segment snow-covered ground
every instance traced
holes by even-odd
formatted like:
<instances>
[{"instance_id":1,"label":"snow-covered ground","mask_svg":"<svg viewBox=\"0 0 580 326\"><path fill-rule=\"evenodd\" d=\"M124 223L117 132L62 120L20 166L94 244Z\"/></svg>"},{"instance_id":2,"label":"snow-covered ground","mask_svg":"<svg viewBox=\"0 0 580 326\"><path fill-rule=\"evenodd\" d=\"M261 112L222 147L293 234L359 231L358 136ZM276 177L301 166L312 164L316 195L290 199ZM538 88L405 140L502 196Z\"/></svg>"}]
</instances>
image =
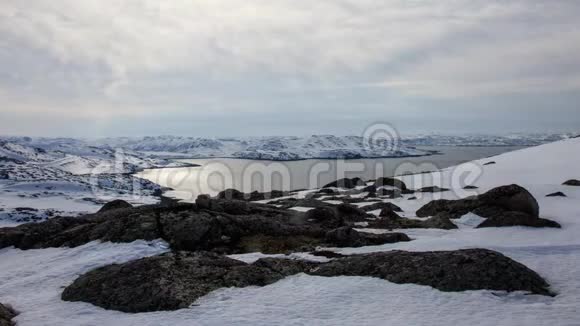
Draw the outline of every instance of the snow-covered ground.
<instances>
[{"instance_id":1,"label":"snow-covered ground","mask_svg":"<svg viewBox=\"0 0 580 326\"><path fill-rule=\"evenodd\" d=\"M465 170L475 171L478 177L469 183L480 187L479 193L496 186L517 183L527 188L538 200L542 216L556 221L562 225L561 229L538 229L519 227L471 229L473 216L467 216L458 221L464 224L459 230L404 230L414 241L379 246L336 250L344 254L399 249L419 251L482 247L496 250L532 268L548 281L558 296L552 297L488 291L442 292L429 287L409 284L400 285L379 279L360 277L340 277L326 278L298 274L266 287L234 288L218 290L202 298L192 308L169 312L130 314L105 310L86 303L62 302L60 292L79 275L93 268L115 262L121 262L166 251L164 244L139 241L129 244L93 243L74 249L63 248L23 251L11 248L0 250L0 302L11 304L22 313L15 320L21 325L312 325L552 325L580 326L580 187L562 186L565 180L573 178L580 179L580 139L572 139L509 153L435 173L401 177L410 186L433 184L451 187L462 183L452 181L466 175ZM405 216L413 217L416 210L434 197L451 198L469 196L468 192L455 187L453 192L423 194L416 200L408 200L409 195L392 201L405 210ZM246 261L256 260L261 255L249 254L234 257ZM544 197L554 191L563 191L569 197ZM494 165L481 165L494 160ZM303 191L296 196L303 196L309 191Z\"/></svg>"}]
</instances>

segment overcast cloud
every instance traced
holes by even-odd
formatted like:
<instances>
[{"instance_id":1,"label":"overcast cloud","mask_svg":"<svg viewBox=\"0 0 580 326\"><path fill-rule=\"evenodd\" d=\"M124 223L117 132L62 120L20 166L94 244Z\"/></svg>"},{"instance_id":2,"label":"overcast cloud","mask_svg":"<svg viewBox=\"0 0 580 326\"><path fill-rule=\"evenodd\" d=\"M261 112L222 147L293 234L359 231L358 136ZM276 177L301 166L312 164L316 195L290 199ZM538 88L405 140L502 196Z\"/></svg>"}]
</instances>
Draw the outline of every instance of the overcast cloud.
<instances>
[{"instance_id":1,"label":"overcast cloud","mask_svg":"<svg viewBox=\"0 0 580 326\"><path fill-rule=\"evenodd\" d=\"M539 1L449 0L445 1L375 0L210 0L204 1L2 0L0 10L0 134L95 136L165 134L214 136L330 133L356 134L373 121L391 121L403 132L461 132L558 131L580 129L580 1Z\"/></svg>"}]
</instances>

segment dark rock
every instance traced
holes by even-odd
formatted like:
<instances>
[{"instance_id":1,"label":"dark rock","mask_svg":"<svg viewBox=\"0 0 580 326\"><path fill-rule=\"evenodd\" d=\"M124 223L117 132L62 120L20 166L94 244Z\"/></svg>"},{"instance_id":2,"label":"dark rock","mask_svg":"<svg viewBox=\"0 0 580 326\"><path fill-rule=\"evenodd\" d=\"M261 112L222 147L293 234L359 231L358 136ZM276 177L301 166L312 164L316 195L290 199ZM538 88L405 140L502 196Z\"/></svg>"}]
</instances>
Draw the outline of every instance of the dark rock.
<instances>
[{"instance_id":1,"label":"dark rock","mask_svg":"<svg viewBox=\"0 0 580 326\"><path fill-rule=\"evenodd\" d=\"M535 198L524 188L514 184L512 185L504 186L495 188L479 196L478 199L483 205L490 206L497 206L509 211L519 211L534 216L539 216L539 205Z\"/></svg>"},{"instance_id":2,"label":"dark rock","mask_svg":"<svg viewBox=\"0 0 580 326\"><path fill-rule=\"evenodd\" d=\"M350 222L360 222L364 221L368 218L375 218L363 210L355 206L348 204L340 204L335 207L336 213L338 217L345 221Z\"/></svg>"},{"instance_id":3,"label":"dark rock","mask_svg":"<svg viewBox=\"0 0 580 326\"><path fill-rule=\"evenodd\" d=\"M427 193L433 193L449 191L449 189L436 186L427 186L429 187L424 187L419 189L418 191L420 192Z\"/></svg>"},{"instance_id":4,"label":"dark rock","mask_svg":"<svg viewBox=\"0 0 580 326\"><path fill-rule=\"evenodd\" d=\"M493 165L497 163L494 161L489 161L491 162L487 162L482 165L486 166L489 165Z\"/></svg>"},{"instance_id":5,"label":"dark rock","mask_svg":"<svg viewBox=\"0 0 580 326\"><path fill-rule=\"evenodd\" d=\"M356 255L334 260L320 265L309 274L328 277L341 275L378 277L399 284L410 283L430 286L443 291L489 290L504 291L526 291L536 294L551 295L546 282L536 273L525 266L499 253L484 249L469 249L465 250L432 252L415 252L393 251L363 255Z\"/></svg>"},{"instance_id":6,"label":"dark rock","mask_svg":"<svg viewBox=\"0 0 580 326\"><path fill-rule=\"evenodd\" d=\"M414 196L411 197L409 197L408 200L415 200L418 198Z\"/></svg>"},{"instance_id":7,"label":"dark rock","mask_svg":"<svg viewBox=\"0 0 580 326\"><path fill-rule=\"evenodd\" d=\"M338 247L360 247L365 246L380 245L388 243L393 243L405 241L411 241L409 237L402 233L391 233L375 234L363 232L360 232L350 227L343 227L328 232L326 235L326 243L334 245Z\"/></svg>"},{"instance_id":8,"label":"dark rock","mask_svg":"<svg viewBox=\"0 0 580 326\"><path fill-rule=\"evenodd\" d=\"M463 187L463 189L468 190L478 189L478 187L476 186L470 185L466 185L468 186Z\"/></svg>"},{"instance_id":9,"label":"dark rock","mask_svg":"<svg viewBox=\"0 0 580 326\"><path fill-rule=\"evenodd\" d=\"M310 210L305 213L305 218L309 221L311 220L322 225L324 227L332 228L336 228L344 225L344 220L342 216L339 216L334 208L328 207L319 207Z\"/></svg>"},{"instance_id":10,"label":"dark rock","mask_svg":"<svg viewBox=\"0 0 580 326\"><path fill-rule=\"evenodd\" d=\"M358 178L350 178L352 179L346 178L340 179L325 185L323 188L342 188L351 189L356 187L357 186L362 186L365 184L363 180L357 177Z\"/></svg>"},{"instance_id":11,"label":"dark rock","mask_svg":"<svg viewBox=\"0 0 580 326\"><path fill-rule=\"evenodd\" d=\"M339 192L333 189L327 188L323 188L319 190L318 193L323 194L339 194Z\"/></svg>"},{"instance_id":12,"label":"dark rock","mask_svg":"<svg viewBox=\"0 0 580 326\"><path fill-rule=\"evenodd\" d=\"M100 268L83 275L66 288L62 294L62 299L66 301L79 301L88 302L103 308L133 313L151 311L174 310L188 307L197 299L219 288L230 287L264 286L275 282L288 275L295 274L305 269L304 263L282 262L286 264L278 264L268 261L250 265L227 257L201 252L177 252L137 260L120 265L111 265Z\"/></svg>"},{"instance_id":13,"label":"dark rock","mask_svg":"<svg viewBox=\"0 0 580 326\"><path fill-rule=\"evenodd\" d=\"M376 192L376 196L383 197L387 197L390 199L402 198L402 194L401 190L397 189L392 189L379 188Z\"/></svg>"},{"instance_id":14,"label":"dark rock","mask_svg":"<svg viewBox=\"0 0 580 326\"><path fill-rule=\"evenodd\" d=\"M572 179L568 180L563 183L563 185L572 186L580 186L580 180Z\"/></svg>"},{"instance_id":15,"label":"dark rock","mask_svg":"<svg viewBox=\"0 0 580 326\"><path fill-rule=\"evenodd\" d=\"M477 228L498 227L520 226L537 227L545 227L560 228L561 226L556 222L551 220L535 217L521 212L513 211L506 211L488 218L480 224Z\"/></svg>"},{"instance_id":16,"label":"dark rock","mask_svg":"<svg viewBox=\"0 0 580 326\"><path fill-rule=\"evenodd\" d=\"M554 192L556 193L551 193L545 196L548 197L568 197L562 192Z\"/></svg>"},{"instance_id":17,"label":"dark rock","mask_svg":"<svg viewBox=\"0 0 580 326\"><path fill-rule=\"evenodd\" d=\"M386 208L396 212L402 212L402 209L398 206L392 203L388 202L378 202L372 204L360 207L359 208L364 211L367 212L376 210L380 209L384 209Z\"/></svg>"},{"instance_id":18,"label":"dark rock","mask_svg":"<svg viewBox=\"0 0 580 326\"><path fill-rule=\"evenodd\" d=\"M406 190L407 188L406 184L402 181L398 179L387 177L381 177L376 180L374 186L378 188L384 186L390 186L395 187L401 190Z\"/></svg>"},{"instance_id":19,"label":"dark rock","mask_svg":"<svg viewBox=\"0 0 580 326\"><path fill-rule=\"evenodd\" d=\"M112 210L127 208L129 208L133 207L131 204L123 200L117 199L119 200L114 200L105 204L98 212L101 213Z\"/></svg>"},{"instance_id":20,"label":"dark rock","mask_svg":"<svg viewBox=\"0 0 580 326\"><path fill-rule=\"evenodd\" d=\"M387 215L377 220L369 222L369 227L373 228L396 229L421 228L433 228L450 230L451 229L457 229L456 225L452 223L447 214L443 213L438 214L428 219L424 220L404 218L399 216L394 212L381 212Z\"/></svg>"},{"instance_id":21,"label":"dark rock","mask_svg":"<svg viewBox=\"0 0 580 326\"><path fill-rule=\"evenodd\" d=\"M210 209L211 207L211 198L210 196L206 194L202 194L197 197L195 202L198 208L201 209Z\"/></svg>"},{"instance_id":22,"label":"dark rock","mask_svg":"<svg viewBox=\"0 0 580 326\"><path fill-rule=\"evenodd\" d=\"M325 250L316 250L318 251L313 251L308 254L310 254L314 256L318 256L327 258L331 259L338 258L346 257L347 256L333 251Z\"/></svg>"},{"instance_id":23,"label":"dark rock","mask_svg":"<svg viewBox=\"0 0 580 326\"><path fill-rule=\"evenodd\" d=\"M11 308L12 307L6 306L0 303L0 326L12 326L16 324L11 320L18 314Z\"/></svg>"},{"instance_id":24,"label":"dark rock","mask_svg":"<svg viewBox=\"0 0 580 326\"><path fill-rule=\"evenodd\" d=\"M417 211L417 216L422 217L432 216L440 212L446 212L450 214L451 218L458 218L480 207L496 207L503 210L516 211L520 211L534 216L538 216L539 210L538 204L534 197L525 189L517 185L509 185L495 188L481 195L458 200L444 200L446 199L432 201L421 208Z\"/></svg>"},{"instance_id":25,"label":"dark rock","mask_svg":"<svg viewBox=\"0 0 580 326\"><path fill-rule=\"evenodd\" d=\"M264 286L275 282L287 276L302 273L325 277L348 276L364 276L381 278L397 284L409 283L430 286L442 291L488 290L503 291L525 291L542 295L552 295L546 282L536 273L525 266L499 253L485 249L469 249L453 251L427 252L393 251L337 258L326 263L319 263L273 258L261 259L251 264L205 252L174 252L141 259L122 264L114 264L96 269L81 276L65 289L61 296L63 300L88 302L103 308L135 313L187 308L198 299L219 288L257 286Z\"/></svg>"},{"instance_id":26,"label":"dark rock","mask_svg":"<svg viewBox=\"0 0 580 326\"><path fill-rule=\"evenodd\" d=\"M238 190L234 189L226 189L226 190L219 192L217 196L218 199L235 200L244 200L249 199L249 196L246 196L246 194Z\"/></svg>"},{"instance_id":27,"label":"dark rock","mask_svg":"<svg viewBox=\"0 0 580 326\"><path fill-rule=\"evenodd\" d=\"M377 186L373 184L373 185L368 186L362 189L362 192L369 192L367 193L372 194L376 193L377 189Z\"/></svg>"}]
</instances>

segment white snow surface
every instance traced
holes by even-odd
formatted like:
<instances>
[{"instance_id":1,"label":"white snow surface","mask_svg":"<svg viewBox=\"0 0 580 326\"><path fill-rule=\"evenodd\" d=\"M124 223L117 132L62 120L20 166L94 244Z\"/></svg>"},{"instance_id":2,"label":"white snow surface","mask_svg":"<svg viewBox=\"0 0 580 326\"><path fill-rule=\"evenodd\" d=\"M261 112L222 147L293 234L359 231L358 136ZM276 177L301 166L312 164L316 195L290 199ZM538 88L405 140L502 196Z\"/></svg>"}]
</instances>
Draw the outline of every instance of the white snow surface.
<instances>
[{"instance_id":1,"label":"white snow surface","mask_svg":"<svg viewBox=\"0 0 580 326\"><path fill-rule=\"evenodd\" d=\"M414 241L372 247L329 249L348 254L399 249L415 251L446 250L481 247L498 251L524 264L537 272L550 283L557 296L553 297L491 291L442 292L430 287L410 284L398 285L381 279L362 277L341 277L325 278L299 274L265 287L231 288L215 291L199 300L192 308L169 312L130 314L105 310L86 303L63 302L59 298L63 286L70 284L78 275L102 265L144 257L165 251L163 243L150 244L140 241L128 244L94 243L71 249L62 248L22 251L11 248L0 250L0 302L10 304L21 314L15 319L19 326L34 325L331 325L506 325L536 325L567 326L580 325L580 188L560 185L567 179L580 179L580 139L571 139L505 154L477 162L481 164L493 160L497 164L484 166L482 176L468 182L479 187L475 192L480 193L497 186L517 183L527 188L538 200L542 217L553 219L562 225L562 229L540 229L521 227L445 230L404 230ZM434 198L456 198L474 194L454 187L453 191L434 194L420 194L417 200L408 200L409 196L391 201L405 210L405 216L413 217L417 209ZM434 184L451 187L454 168L430 174L433 178L425 181L425 175L400 177L411 187ZM236 258L252 262L263 255L250 253ZM563 191L568 197L545 197L549 192Z\"/></svg>"}]
</instances>

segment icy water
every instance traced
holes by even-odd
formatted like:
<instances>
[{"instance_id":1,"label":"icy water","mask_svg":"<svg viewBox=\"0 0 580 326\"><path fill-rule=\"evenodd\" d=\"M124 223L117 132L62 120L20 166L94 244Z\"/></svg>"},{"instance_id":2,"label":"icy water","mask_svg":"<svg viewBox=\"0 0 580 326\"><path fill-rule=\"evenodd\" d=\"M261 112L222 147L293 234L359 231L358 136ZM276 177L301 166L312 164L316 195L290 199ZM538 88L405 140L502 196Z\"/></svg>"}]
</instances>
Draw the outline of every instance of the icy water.
<instances>
[{"instance_id":1,"label":"icy water","mask_svg":"<svg viewBox=\"0 0 580 326\"><path fill-rule=\"evenodd\" d=\"M389 176L437 170L474 160L496 155L521 148L522 147L425 147L424 149L438 151L442 154L419 157L365 159L347 160L311 159L298 161L280 162L223 158L201 159L187 159L182 161L200 165L199 167L181 168L154 169L141 172L139 176L175 190L166 193L166 195L192 202L200 194L207 194L214 195L227 188L233 188L248 192L255 190L261 191L278 190L291 190L317 188L343 177L359 177L365 180L371 180L383 176Z\"/></svg>"}]
</instances>

